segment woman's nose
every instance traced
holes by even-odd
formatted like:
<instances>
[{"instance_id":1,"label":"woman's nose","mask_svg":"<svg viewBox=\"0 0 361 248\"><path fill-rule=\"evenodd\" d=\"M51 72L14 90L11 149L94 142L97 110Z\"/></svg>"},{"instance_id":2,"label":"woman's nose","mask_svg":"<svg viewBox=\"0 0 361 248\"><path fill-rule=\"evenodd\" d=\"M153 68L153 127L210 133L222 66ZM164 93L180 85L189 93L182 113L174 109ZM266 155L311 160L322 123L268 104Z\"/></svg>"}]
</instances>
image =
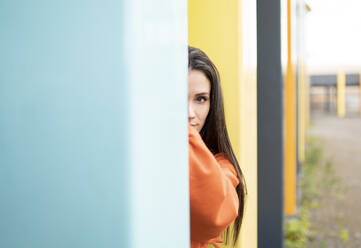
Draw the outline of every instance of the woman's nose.
<instances>
[{"instance_id":1,"label":"woman's nose","mask_svg":"<svg viewBox=\"0 0 361 248\"><path fill-rule=\"evenodd\" d=\"M191 103L189 103L188 106L188 118L191 119L195 118L195 113L193 109L193 107Z\"/></svg>"}]
</instances>

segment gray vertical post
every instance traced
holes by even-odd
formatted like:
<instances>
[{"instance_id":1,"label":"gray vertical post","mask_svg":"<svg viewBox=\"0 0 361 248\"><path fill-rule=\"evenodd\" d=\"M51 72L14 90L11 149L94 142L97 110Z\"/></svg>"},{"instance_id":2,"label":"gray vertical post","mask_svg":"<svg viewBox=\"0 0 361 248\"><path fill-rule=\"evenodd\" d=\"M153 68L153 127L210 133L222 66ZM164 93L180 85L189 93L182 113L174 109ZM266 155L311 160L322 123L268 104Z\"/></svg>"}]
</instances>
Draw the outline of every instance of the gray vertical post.
<instances>
[{"instance_id":1,"label":"gray vertical post","mask_svg":"<svg viewBox=\"0 0 361 248\"><path fill-rule=\"evenodd\" d=\"M280 0L257 0L257 56L258 70L257 74L258 86L257 94L258 100L258 247L283 247L283 214L284 210L283 201L283 113L282 75L281 72L281 29L280 10L281 12Z\"/></svg>"}]
</instances>

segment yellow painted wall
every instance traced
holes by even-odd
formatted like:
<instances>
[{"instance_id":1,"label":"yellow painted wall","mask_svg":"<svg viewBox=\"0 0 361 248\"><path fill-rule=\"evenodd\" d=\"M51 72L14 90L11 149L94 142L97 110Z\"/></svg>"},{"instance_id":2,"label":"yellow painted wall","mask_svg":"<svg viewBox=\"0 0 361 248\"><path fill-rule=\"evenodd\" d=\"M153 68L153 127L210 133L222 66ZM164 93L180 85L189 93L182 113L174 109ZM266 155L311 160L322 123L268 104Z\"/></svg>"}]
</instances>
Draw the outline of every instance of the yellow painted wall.
<instances>
[{"instance_id":1,"label":"yellow painted wall","mask_svg":"<svg viewBox=\"0 0 361 248\"><path fill-rule=\"evenodd\" d=\"M241 11L240 20L241 24L240 37L240 55L241 59L240 74L241 77L240 82L240 164L246 176L248 191L248 195L246 209L246 213L244 221L244 227L241 232L242 242L241 247L249 248L257 248L257 22L256 1L252 0L243 0L241 3Z\"/></svg>"},{"instance_id":2,"label":"yellow painted wall","mask_svg":"<svg viewBox=\"0 0 361 248\"><path fill-rule=\"evenodd\" d=\"M293 67L292 58L292 43L291 8L291 0L287 0L287 35L288 55L286 72L285 79L285 100L284 104L285 118L285 128L284 161L285 165L284 170L284 184L285 200L284 202L285 214L290 215L294 215L296 212L296 86L295 75Z\"/></svg>"},{"instance_id":3,"label":"yellow painted wall","mask_svg":"<svg viewBox=\"0 0 361 248\"><path fill-rule=\"evenodd\" d=\"M337 108L338 118L339 116L341 118L345 116L346 109L345 102L345 96L346 78L345 73L341 72L339 72L337 76Z\"/></svg>"},{"instance_id":4,"label":"yellow painted wall","mask_svg":"<svg viewBox=\"0 0 361 248\"><path fill-rule=\"evenodd\" d=\"M230 136L231 142L242 169L245 175L248 191L244 221L242 227L240 241L237 247L257 248L257 112L256 69L251 66L245 66L244 51L242 45L246 37L242 30L243 16L241 11L247 11L242 9L242 1L188 0L188 13L189 45L202 49L216 65L220 73L222 87L225 105L225 110L227 126ZM250 2L252 7L249 11L256 14L256 5L249 0L244 0L244 2ZM256 53L250 56L256 56ZM227 247L234 247L230 245Z\"/></svg>"}]
</instances>

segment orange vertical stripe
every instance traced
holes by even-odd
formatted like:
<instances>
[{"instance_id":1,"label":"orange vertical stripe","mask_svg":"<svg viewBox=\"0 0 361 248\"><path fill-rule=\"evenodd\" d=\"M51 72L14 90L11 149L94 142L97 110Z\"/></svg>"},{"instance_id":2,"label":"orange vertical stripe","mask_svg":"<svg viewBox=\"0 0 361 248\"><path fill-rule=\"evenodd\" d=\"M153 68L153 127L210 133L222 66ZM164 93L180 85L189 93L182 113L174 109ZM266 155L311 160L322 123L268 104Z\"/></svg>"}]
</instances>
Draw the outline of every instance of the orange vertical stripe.
<instances>
[{"instance_id":1,"label":"orange vertical stripe","mask_svg":"<svg viewBox=\"0 0 361 248\"><path fill-rule=\"evenodd\" d=\"M295 75L293 69L292 60L291 37L291 0L287 0L287 14L288 34L287 32L288 40L288 57L286 73L285 88L285 157L284 161L285 165L284 172L285 182L284 186L285 198L284 204L285 210L285 214L290 215L294 215L296 211L296 100L296 90Z\"/></svg>"}]
</instances>

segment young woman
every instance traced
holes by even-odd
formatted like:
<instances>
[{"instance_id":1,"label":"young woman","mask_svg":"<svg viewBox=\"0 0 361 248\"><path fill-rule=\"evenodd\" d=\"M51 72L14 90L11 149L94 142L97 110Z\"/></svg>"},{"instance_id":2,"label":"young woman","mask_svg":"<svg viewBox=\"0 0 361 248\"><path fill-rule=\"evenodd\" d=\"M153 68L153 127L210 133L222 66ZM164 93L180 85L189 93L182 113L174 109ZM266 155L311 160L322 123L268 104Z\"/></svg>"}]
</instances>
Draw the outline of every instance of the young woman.
<instances>
[{"instance_id":1,"label":"young woman","mask_svg":"<svg viewBox=\"0 0 361 248\"><path fill-rule=\"evenodd\" d=\"M219 237L225 230L226 244L230 229L229 225L234 221L234 226L232 230L233 244L235 244L238 238L243 217L246 188L243 175L233 151L228 137L225 120L222 96L219 77L217 69L204 52L194 47L189 47L188 52L189 59L188 68L188 120L190 191L191 248L207 248L209 243L215 247L225 241Z\"/></svg>"}]
</instances>

